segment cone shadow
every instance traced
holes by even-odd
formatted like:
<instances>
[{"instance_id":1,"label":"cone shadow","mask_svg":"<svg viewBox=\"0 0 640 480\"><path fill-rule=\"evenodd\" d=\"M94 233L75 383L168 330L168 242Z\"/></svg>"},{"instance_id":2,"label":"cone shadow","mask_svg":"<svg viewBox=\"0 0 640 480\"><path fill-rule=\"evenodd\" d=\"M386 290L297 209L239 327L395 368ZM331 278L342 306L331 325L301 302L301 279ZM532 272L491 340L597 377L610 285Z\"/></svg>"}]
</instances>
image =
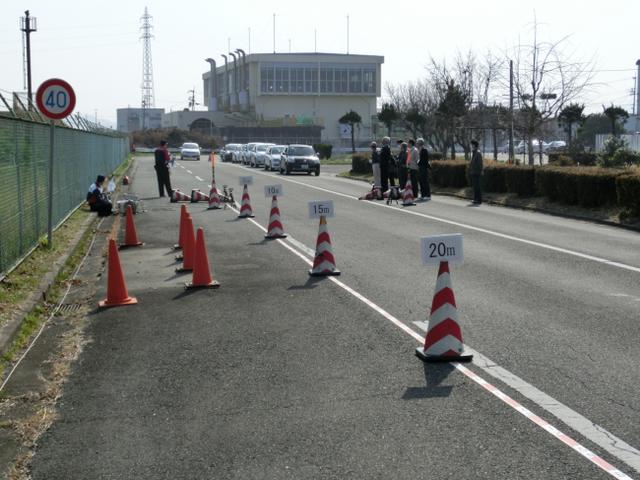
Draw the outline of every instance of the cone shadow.
<instances>
[{"instance_id":1,"label":"cone shadow","mask_svg":"<svg viewBox=\"0 0 640 480\"><path fill-rule=\"evenodd\" d=\"M450 364L423 364L426 386L422 387L408 387L401 398L404 400L413 400L429 398L444 398L449 397L454 387L450 385L440 385L456 368Z\"/></svg>"},{"instance_id":2,"label":"cone shadow","mask_svg":"<svg viewBox=\"0 0 640 480\"><path fill-rule=\"evenodd\" d=\"M287 288L288 291L301 290L307 290L311 289L316 288L316 284L322 281L324 277L309 277L307 281L304 285L294 285Z\"/></svg>"}]
</instances>

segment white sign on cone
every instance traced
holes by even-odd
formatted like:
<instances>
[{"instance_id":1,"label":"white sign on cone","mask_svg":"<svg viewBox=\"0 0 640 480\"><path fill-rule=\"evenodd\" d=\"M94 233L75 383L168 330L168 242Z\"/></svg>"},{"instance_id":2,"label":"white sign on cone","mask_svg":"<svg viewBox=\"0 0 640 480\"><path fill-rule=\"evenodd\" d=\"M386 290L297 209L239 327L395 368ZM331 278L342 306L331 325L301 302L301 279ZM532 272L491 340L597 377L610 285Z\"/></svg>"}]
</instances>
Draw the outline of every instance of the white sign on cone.
<instances>
[{"instance_id":1,"label":"white sign on cone","mask_svg":"<svg viewBox=\"0 0 640 480\"><path fill-rule=\"evenodd\" d=\"M239 185L242 186L249 186L253 184L253 177L251 176L243 176L239 177Z\"/></svg>"},{"instance_id":2,"label":"white sign on cone","mask_svg":"<svg viewBox=\"0 0 640 480\"><path fill-rule=\"evenodd\" d=\"M275 196L277 197L282 196L283 196L283 192L282 185L278 184L274 185L266 185L264 188L265 197L268 198Z\"/></svg>"},{"instance_id":3,"label":"white sign on cone","mask_svg":"<svg viewBox=\"0 0 640 480\"><path fill-rule=\"evenodd\" d=\"M334 209L332 200L328 200L324 201L317 201L308 203L309 209L309 219L317 219L322 217L329 218L334 217Z\"/></svg>"},{"instance_id":4,"label":"white sign on cone","mask_svg":"<svg viewBox=\"0 0 640 480\"><path fill-rule=\"evenodd\" d=\"M463 238L462 234L450 234L448 235L441 235L425 237L421 238L421 252L422 262L424 266L438 265L442 262L448 262L454 264L463 264Z\"/></svg>"}]
</instances>

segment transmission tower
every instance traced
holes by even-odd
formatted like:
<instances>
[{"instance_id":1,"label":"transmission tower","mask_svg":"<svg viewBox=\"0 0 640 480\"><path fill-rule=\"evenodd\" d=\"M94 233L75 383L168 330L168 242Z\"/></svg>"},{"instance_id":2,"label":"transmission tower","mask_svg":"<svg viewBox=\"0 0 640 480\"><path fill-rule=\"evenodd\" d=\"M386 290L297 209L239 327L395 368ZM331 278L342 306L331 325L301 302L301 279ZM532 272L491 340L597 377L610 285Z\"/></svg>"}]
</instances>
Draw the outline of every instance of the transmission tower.
<instances>
[{"instance_id":1,"label":"transmission tower","mask_svg":"<svg viewBox=\"0 0 640 480\"><path fill-rule=\"evenodd\" d=\"M155 104L154 99L154 86L151 47L151 40L153 37L151 31L153 27L149 21L153 18L148 13L147 7L145 7L145 12L141 19L142 25L140 29L142 33L140 38L143 40L143 75L141 91L142 91L142 98L141 105L143 109L150 108L154 108ZM144 127L144 117L143 119L143 129Z\"/></svg>"}]
</instances>

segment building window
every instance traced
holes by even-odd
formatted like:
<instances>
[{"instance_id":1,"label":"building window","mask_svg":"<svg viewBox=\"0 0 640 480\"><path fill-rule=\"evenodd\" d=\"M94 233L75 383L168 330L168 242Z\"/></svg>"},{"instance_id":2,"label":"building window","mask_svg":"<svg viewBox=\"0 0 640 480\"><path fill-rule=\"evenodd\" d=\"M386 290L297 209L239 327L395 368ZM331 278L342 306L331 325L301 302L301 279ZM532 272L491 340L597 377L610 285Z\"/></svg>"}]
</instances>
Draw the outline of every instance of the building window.
<instances>
[{"instance_id":1,"label":"building window","mask_svg":"<svg viewBox=\"0 0 640 480\"><path fill-rule=\"evenodd\" d=\"M308 67L304 69L305 79L305 91L308 93L318 93L318 69L315 67Z\"/></svg>"},{"instance_id":2,"label":"building window","mask_svg":"<svg viewBox=\"0 0 640 480\"><path fill-rule=\"evenodd\" d=\"M365 93L375 93L376 89L376 83L375 70L363 70L363 86L362 91Z\"/></svg>"},{"instance_id":3,"label":"building window","mask_svg":"<svg viewBox=\"0 0 640 480\"><path fill-rule=\"evenodd\" d=\"M349 93L362 93L362 71L359 69L353 69L349 71Z\"/></svg>"},{"instance_id":4,"label":"building window","mask_svg":"<svg viewBox=\"0 0 640 480\"><path fill-rule=\"evenodd\" d=\"M320 69L320 93L332 93L334 90L334 69L325 67Z\"/></svg>"},{"instance_id":5,"label":"building window","mask_svg":"<svg viewBox=\"0 0 640 480\"><path fill-rule=\"evenodd\" d=\"M348 70L343 68L336 68L334 72L335 76L335 85L334 89L336 93L348 93Z\"/></svg>"},{"instance_id":6,"label":"building window","mask_svg":"<svg viewBox=\"0 0 640 480\"><path fill-rule=\"evenodd\" d=\"M292 68L290 71L290 84L291 82L290 89L291 93L304 93L304 68Z\"/></svg>"},{"instance_id":7,"label":"building window","mask_svg":"<svg viewBox=\"0 0 640 480\"><path fill-rule=\"evenodd\" d=\"M275 82L274 67L271 65L262 65L261 68L261 92L266 93L273 93L275 90Z\"/></svg>"},{"instance_id":8,"label":"building window","mask_svg":"<svg viewBox=\"0 0 640 480\"><path fill-rule=\"evenodd\" d=\"M275 70L276 82L276 93L289 93L289 67L281 67L277 66Z\"/></svg>"}]
</instances>

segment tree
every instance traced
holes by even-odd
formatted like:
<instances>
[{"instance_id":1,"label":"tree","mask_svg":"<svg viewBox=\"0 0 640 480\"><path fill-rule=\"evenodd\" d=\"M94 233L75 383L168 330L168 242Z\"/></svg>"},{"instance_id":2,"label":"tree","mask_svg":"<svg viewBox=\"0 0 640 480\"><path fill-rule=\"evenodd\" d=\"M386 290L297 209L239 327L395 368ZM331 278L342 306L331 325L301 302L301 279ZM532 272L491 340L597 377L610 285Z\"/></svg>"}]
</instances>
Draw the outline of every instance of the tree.
<instances>
[{"instance_id":1,"label":"tree","mask_svg":"<svg viewBox=\"0 0 640 480\"><path fill-rule=\"evenodd\" d=\"M558 118L558 122L564 129L567 134L569 148L572 149L572 140L573 126L583 124L586 118L583 113L585 106L584 104L570 103L560 111Z\"/></svg>"},{"instance_id":2,"label":"tree","mask_svg":"<svg viewBox=\"0 0 640 480\"><path fill-rule=\"evenodd\" d=\"M451 159L455 159L455 149L456 129L458 125L458 121L468 113L467 96L460 85L456 85L455 81L452 79L447 83L446 92L439 105L436 114L440 124L447 131L448 145L451 149Z\"/></svg>"},{"instance_id":3,"label":"tree","mask_svg":"<svg viewBox=\"0 0 640 480\"><path fill-rule=\"evenodd\" d=\"M381 110L377 116L378 120L385 124L387 128L389 137L391 136L391 132L393 124L399 118L399 114L395 107L392 103L383 103Z\"/></svg>"},{"instance_id":4,"label":"tree","mask_svg":"<svg viewBox=\"0 0 640 480\"><path fill-rule=\"evenodd\" d=\"M611 127L611 132L614 137L618 137L618 130L616 127L617 124L625 122L629 117L629 113L623 108L612 104L610 106L605 108L603 104L603 113L608 119L610 123Z\"/></svg>"},{"instance_id":5,"label":"tree","mask_svg":"<svg viewBox=\"0 0 640 480\"><path fill-rule=\"evenodd\" d=\"M533 42L529 45L517 45L506 55L514 59L514 76L515 102L519 112L514 117L515 126L525 137L528 142L529 164L533 164L534 156L532 141L541 132L548 119L554 118L565 105L576 100L591 83L594 75L592 62L580 62L572 60L571 56L565 53L564 48L567 37L555 42L543 42L538 39L538 24L534 18L533 29ZM510 80L506 78L507 85Z\"/></svg>"},{"instance_id":6,"label":"tree","mask_svg":"<svg viewBox=\"0 0 640 480\"><path fill-rule=\"evenodd\" d=\"M587 116L583 124L579 128L577 134L577 141L589 148L595 148L597 134L601 134L612 133L612 129L610 121L603 113L595 113ZM616 129L622 129L623 127L619 121L616 126Z\"/></svg>"},{"instance_id":7,"label":"tree","mask_svg":"<svg viewBox=\"0 0 640 480\"><path fill-rule=\"evenodd\" d=\"M360 115L356 112L352 110L350 110L339 119L339 123L346 124L350 125L351 135L352 153L356 153L355 146L355 138L354 136L355 126L361 124L362 119Z\"/></svg>"}]
</instances>

